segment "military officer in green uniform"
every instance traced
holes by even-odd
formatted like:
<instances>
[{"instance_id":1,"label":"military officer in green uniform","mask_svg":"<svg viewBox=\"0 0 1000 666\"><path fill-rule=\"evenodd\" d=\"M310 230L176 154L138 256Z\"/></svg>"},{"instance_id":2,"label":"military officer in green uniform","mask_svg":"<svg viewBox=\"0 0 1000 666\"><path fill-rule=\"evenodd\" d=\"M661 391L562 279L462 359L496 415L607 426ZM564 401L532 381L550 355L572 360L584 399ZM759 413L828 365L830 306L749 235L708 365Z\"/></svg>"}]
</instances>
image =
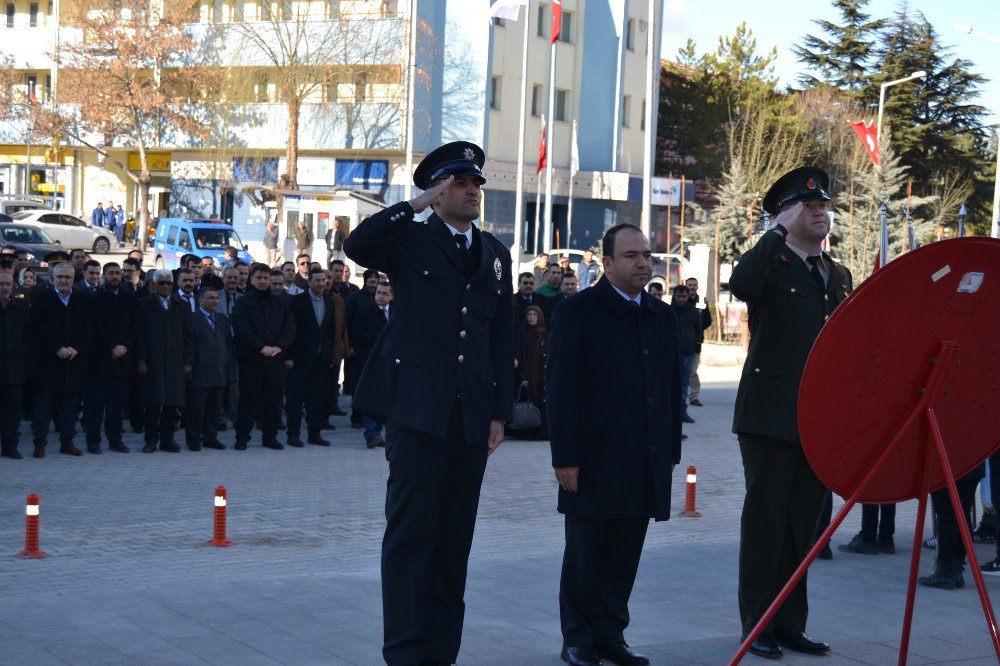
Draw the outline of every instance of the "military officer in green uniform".
<instances>
[{"instance_id":1,"label":"military officer in green uniform","mask_svg":"<svg viewBox=\"0 0 1000 666\"><path fill-rule=\"evenodd\" d=\"M749 305L750 345L736 400L733 430L738 436L746 480L746 495L742 514L738 597L744 637L752 630L799 564L810 547L827 492L810 467L801 447L797 418L798 391L808 354L825 321L852 290L850 272L820 249L830 230L828 176L821 168L800 167L782 176L767 192L762 205L776 222L735 266L730 282L732 293ZM749 651L762 657L781 658L782 647L811 654L824 654L831 650L827 644L811 639L805 632L808 610L805 576Z\"/></svg>"}]
</instances>

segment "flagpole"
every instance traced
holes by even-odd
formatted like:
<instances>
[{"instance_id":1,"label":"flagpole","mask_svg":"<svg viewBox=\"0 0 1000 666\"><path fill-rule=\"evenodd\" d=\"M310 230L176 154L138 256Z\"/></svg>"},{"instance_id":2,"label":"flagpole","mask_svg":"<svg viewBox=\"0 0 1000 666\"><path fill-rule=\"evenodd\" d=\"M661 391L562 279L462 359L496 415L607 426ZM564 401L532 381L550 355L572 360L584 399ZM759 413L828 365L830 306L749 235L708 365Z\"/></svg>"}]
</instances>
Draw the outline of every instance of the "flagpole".
<instances>
[{"instance_id":1,"label":"flagpole","mask_svg":"<svg viewBox=\"0 0 1000 666\"><path fill-rule=\"evenodd\" d=\"M654 72L654 34L656 27L655 17L654 0L648 0L647 29L647 74L644 142L643 175L642 216L641 218L642 230L647 238L651 238L651 185L653 153L653 142L655 138L652 120L652 109L654 102L653 86Z\"/></svg>"},{"instance_id":2,"label":"flagpole","mask_svg":"<svg viewBox=\"0 0 1000 666\"><path fill-rule=\"evenodd\" d=\"M577 146L577 120L574 118L572 132L571 157L571 162L568 197L567 226L567 234L565 248L571 248L572 232L573 194L573 180L578 168L578 158L576 154Z\"/></svg>"},{"instance_id":3,"label":"flagpole","mask_svg":"<svg viewBox=\"0 0 1000 666\"><path fill-rule=\"evenodd\" d=\"M619 148L621 129L621 122L620 118L622 98L621 91L622 70L625 46L624 41L624 33L626 29L626 4L624 0L620 0L618 8L620 13L614 18L618 36L618 47L615 86L614 117L612 136L612 150L611 171L618 171ZM614 1L610 3L612 11L616 9Z\"/></svg>"},{"instance_id":4,"label":"flagpole","mask_svg":"<svg viewBox=\"0 0 1000 666\"><path fill-rule=\"evenodd\" d=\"M524 32L522 52L522 65L521 72L522 84L521 88L517 169L514 232L514 239L512 251L515 263L519 263L522 250L522 240L524 220L524 186L523 182L524 170L524 152L526 125L527 67L530 15L530 4L525 9Z\"/></svg>"},{"instance_id":5,"label":"flagpole","mask_svg":"<svg viewBox=\"0 0 1000 666\"><path fill-rule=\"evenodd\" d=\"M549 121L547 126L546 151L546 170L545 205L544 221L545 227L543 252L551 249L553 223L552 218L552 191L553 165L552 161L553 135L555 117L554 113L555 91L555 76L556 54L555 41L551 41L550 46L550 61L548 109Z\"/></svg>"},{"instance_id":6,"label":"flagpole","mask_svg":"<svg viewBox=\"0 0 1000 666\"><path fill-rule=\"evenodd\" d=\"M540 223L540 217L542 205L541 188L542 177L539 172L536 176L537 186L535 212L535 221L533 249L535 255L541 254L538 245L539 245Z\"/></svg>"},{"instance_id":7,"label":"flagpole","mask_svg":"<svg viewBox=\"0 0 1000 666\"><path fill-rule=\"evenodd\" d=\"M409 6L410 20L408 59L407 72L407 109L405 150L406 154L406 168L404 194L404 200L410 200L412 196L413 150L414 108L414 89L416 61L415 54L416 28L416 0L410 0Z\"/></svg>"}]
</instances>

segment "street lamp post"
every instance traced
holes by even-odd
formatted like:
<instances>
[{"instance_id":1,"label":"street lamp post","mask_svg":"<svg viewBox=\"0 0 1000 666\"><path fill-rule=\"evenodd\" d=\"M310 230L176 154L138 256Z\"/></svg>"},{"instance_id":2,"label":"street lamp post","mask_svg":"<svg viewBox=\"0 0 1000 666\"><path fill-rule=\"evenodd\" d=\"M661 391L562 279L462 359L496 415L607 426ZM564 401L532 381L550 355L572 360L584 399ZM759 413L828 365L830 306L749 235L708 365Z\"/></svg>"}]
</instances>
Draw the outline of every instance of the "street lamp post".
<instances>
[{"instance_id":1,"label":"street lamp post","mask_svg":"<svg viewBox=\"0 0 1000 666\"><path fill-rule=\"evenodd\" d=\"M878 109L878 113L876 131L876 140L881 142L881 129L885 96L885 92L888 87L926 76L927 72L923 70L919 70L906 77L882 83L880 86L880 93Z\"/></svg>"}]
</instances>

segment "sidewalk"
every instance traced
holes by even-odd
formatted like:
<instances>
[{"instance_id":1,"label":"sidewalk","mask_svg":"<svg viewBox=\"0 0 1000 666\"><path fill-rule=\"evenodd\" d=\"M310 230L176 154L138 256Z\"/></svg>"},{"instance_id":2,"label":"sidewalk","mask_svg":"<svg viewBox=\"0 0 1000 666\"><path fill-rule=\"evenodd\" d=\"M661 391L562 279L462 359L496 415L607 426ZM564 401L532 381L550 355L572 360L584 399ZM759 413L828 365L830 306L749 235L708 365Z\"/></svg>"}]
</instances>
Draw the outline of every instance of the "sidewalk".
<instances>
[{"instance_id":1,"label":"sidewalk","mask_svg":"<svg viewBox=\"0 0 1000 666\"><path fill-rule=\"evenodd\" d=\"M250 450L141 454L139 435L126 438L134 453L71 458L54 453L44 460L0 460L0 662L7 664L380 664L381 618L379 563L386 467L382 449L366 450L360 432L338 418L333 447L270 451L253 441ZM736 439L729 431L739 367L701 367L703 408L690 408L697 423L689 427L682 465L698 467L698 519L677 517L651 526L631 606L630 644L649 655L655 664L724 664L737 648L740 631L736 602L736 573L743 477ZM459 664L561 665L557 591L562 549L562 522L555 510L555 487L546 443L509 441L489 460L469 574L466 626ZM786 652L785 664L884 664L896 661L916 502L899 506L896 555L860 556L835 552L833 561L815 563L810 574L811 634L832 644L835 653L823 659ZM966 573L967 589L949 592L919 588L909 663L996 664L972 577ZM41 546L50 558L32 561L14 557L23 546L24 499L32 491L41 497ZM221 484L229 489L229 535L236 544L227 550L204 545L211 536L214 487ZM859 527L860 512L853 513L832 542L846 543ZM683 469L674 473L674 513L683 509ZM1000 599L1000 578L986 577L992 594ZM925 550L921 570L929 571L935 553ZM981 558L992 556L993 545L983 546ZM766 663L751 654L743 663Z\"/></svg>"}]
</instances>

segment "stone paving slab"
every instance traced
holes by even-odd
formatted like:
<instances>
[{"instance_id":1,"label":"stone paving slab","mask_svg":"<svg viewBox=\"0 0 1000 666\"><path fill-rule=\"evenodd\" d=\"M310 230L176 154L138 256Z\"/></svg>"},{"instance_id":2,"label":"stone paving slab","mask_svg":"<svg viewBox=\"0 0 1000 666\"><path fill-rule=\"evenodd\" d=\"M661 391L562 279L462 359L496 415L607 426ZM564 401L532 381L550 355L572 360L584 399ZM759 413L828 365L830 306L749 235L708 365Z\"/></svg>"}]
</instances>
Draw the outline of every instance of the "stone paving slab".
<instances>
[{"instance_id":1,"label":"stone paving slab","mask_svg":"<svg viewBox=\"0 0 1000 666\"><path fill-rule=\"evenodd\" d=\"M45 460L0 461L0 664L380 664L381 618L379 563L386 467L382 449L366 450L360 433L338 418L333 447L266 451L256 439L249 450L65 457L51 451ZM698 467L698 519L679 517L651 526L633 598L629 641L659 664L722 664L737 650L740 630L736 605L736 571L743 479L737 444L729 429L739 368L702 367L704 408L690 408L698 423L689 427L682 465ZM561 665L557 591L562 548L562 520L555 510L555 487L546 443L510 440L489 460L469 574L466 626L459 664ZM786 652L788 664L883 664L896 662L916 502L899 505L895 556L836 555L833 561L816 563L810 572L811 633L833 644L834 654L822 659ZM996 664L977 595L967 574L967 588L956 592L919 589L908 663ZM13 557L23 546L24 498L31 491L41 495L41 546L51 557L31 562ZM229 532L236 545L225 549L205 545L212 532L213 490L220 483L229 488ZM858 528L860 516L850 515L832 543L845 543ZM684 477L679 469L674 478L674 510L683 509ZM924 550L923 572L932 567L933 551ZM996 597L1000 578L989 576L986 584ZM140 437L130 434L125 441L137 452ZM981 545L981 558L992 556L993 546Z\"/></svg>"}]
</instances>

